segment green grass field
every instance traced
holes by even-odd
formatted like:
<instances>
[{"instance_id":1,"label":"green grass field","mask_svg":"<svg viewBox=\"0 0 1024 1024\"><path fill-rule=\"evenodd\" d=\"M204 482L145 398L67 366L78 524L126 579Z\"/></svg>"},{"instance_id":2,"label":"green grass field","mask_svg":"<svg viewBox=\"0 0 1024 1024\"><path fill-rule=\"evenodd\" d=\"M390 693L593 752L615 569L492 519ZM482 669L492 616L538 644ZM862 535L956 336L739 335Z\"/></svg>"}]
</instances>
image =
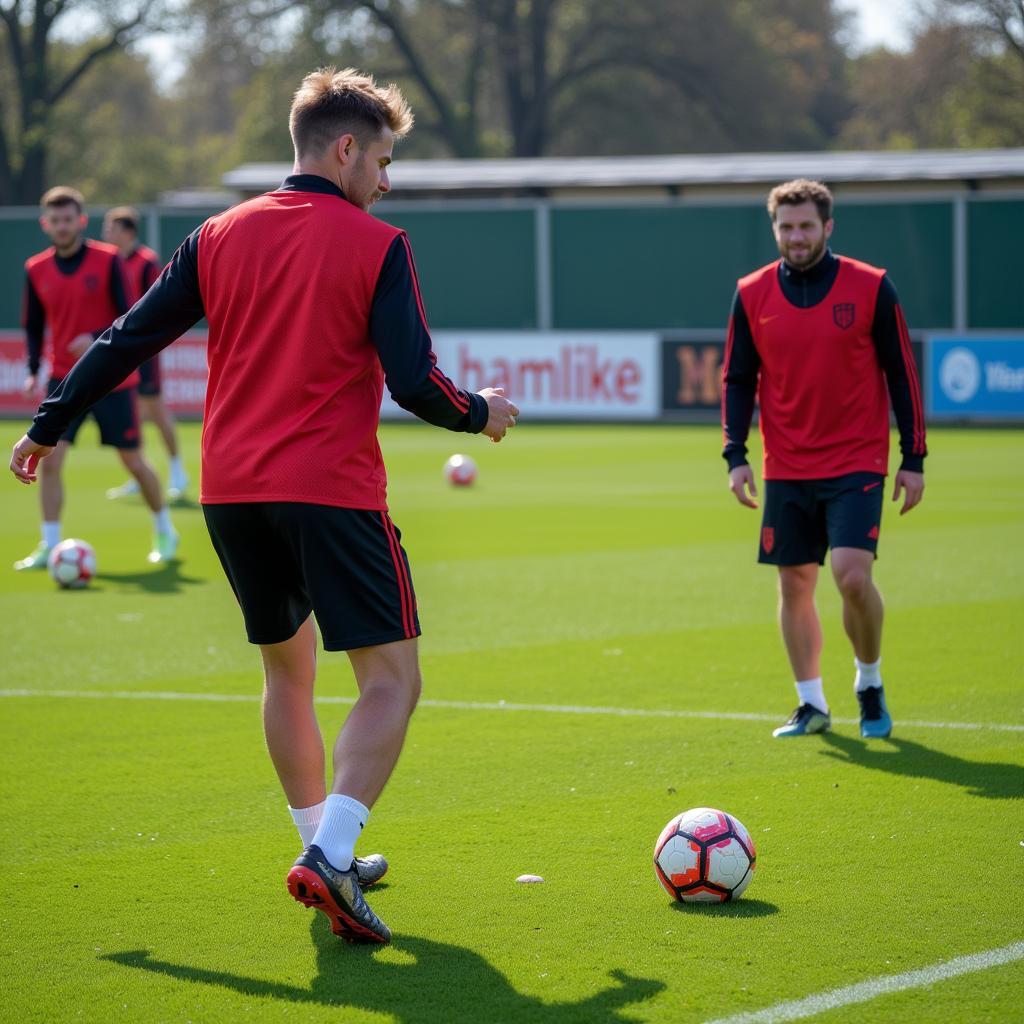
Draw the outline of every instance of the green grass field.
<instances>
[{"instance_id":1,"label":"green grass field","mask_svg":"<svg viewBox=\"0 0 1024 1024\"><path fill-rule=\"evenodd\" d=\"M832 735L785 742L770 737L796 701L775 621L775 574L754 564L758 518L728 495L717 430L688 427L555 427L523 424L499 447L412 424L384 428L394 519L402 527L419 597L425 690L403 757L370 822L361 849L385 852L393 868L370 902L396 933L393 947L371 950L338 944L321 918L290 900L282 883L299 845L264 747L259 723L260 671L195 505L176 509L182 560L163 571L146 566L150 522L141 504L106 502L102 493L124 477L88 429L69 462L65 534L87 538L99 552L100 578L87 592L58 592L47 576L9 571L38 541L36 494L7 476L0 523L0 729L2 1021L332 1022L690 1022L724 1018L1022 943L1024 929L1024 433L934 430L924 504L903 520L886 506L877 576L888 605L883 670L896 727L892 740L865 745L857 735L851 661L830 579L822 577L826 685L836 723ZM655 881L650 852L665 821L695 805L721 806L744 821L758 845L757 875L743 900L717 907L674 906ZM1020 1021L1024 1016L1024 948L1008 963L820 1012L820 1022ZM321 659L322 722L333 737L355 689L343 655ZM442 483L443 458L461 448L480 462L478 486L461 492ZM198 429L188 425L182 435L196 478ZM543 875L544 885L516 885L524 872ZM780 1009L748 1020L793 1020ZM22 425L5 424L6 452Z\"/></svg>"}]
</instances>

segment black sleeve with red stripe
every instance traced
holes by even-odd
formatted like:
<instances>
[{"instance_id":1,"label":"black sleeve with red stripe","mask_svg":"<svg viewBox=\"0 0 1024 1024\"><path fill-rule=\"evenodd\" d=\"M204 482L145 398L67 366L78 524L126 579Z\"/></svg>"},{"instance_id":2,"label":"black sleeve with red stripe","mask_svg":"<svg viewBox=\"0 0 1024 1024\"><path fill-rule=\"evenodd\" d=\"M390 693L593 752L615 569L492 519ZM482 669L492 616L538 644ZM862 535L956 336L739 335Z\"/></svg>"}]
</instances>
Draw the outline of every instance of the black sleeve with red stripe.
<instances>
[{"instance_id":1,"label":"black sleeve with red stripe","mask_svg":"<svg viewBox=\"0 0 1024 1024\"><path fill-rule=\"evenodd\" d=\"M748 463L746 443L754 410L761 363L738 288L734 297L728 328L722 374L722 417L724 441L723 455L730 470Z\"/></svg>"},{"instance_id":2,"label":"black sleeve with red stripe","mask_svg":"<svg viewBox=\"0 0 1024 1024\"><path fill-rule=\"evenodd\" d=\"M923 471L923 462L927 453L922 395L908 330L895 288L887 276L881 281L872 328L872 336L880 364L885 372L890 399L899 432L902 457L901 469L919 473Z\"/></svg>"},{"instance_id":3,"label":"black sleeve with red stripe","mask_svg":"<svg viewBox=\"0 0 1024 1024\"><path fill-rule=\"evenodd\" d=\"M22 323L26 333L27 358L29 373L34 376L39 372L44 340L46 319L45 310L28 274L26 272L23 304Z\"/></svg>"},{"instance_id":4,"label":"black sleeve with red stripe","mask_svg":"<svg viewBox=\"0 0 1024 1024\"><path fill-rule=\"evenodd\" d=\"M384 260L374 293L370 319L370 333L384 370L388 389L397 404L429 423L456 431L479 433L488 422L487 402L479 395L458 388L436 365L411 249L405 235L401 234L394 239Z\"/></svg>"}]
</instances>

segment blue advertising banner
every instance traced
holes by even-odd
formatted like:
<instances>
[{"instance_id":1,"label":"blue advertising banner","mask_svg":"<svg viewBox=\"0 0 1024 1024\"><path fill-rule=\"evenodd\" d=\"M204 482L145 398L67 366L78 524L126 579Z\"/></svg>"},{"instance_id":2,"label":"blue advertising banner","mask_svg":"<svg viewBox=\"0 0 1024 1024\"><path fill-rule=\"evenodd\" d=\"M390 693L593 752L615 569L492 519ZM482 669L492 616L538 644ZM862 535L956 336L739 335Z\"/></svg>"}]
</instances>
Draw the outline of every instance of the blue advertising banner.
<instances>
[{"instance_id":1,"label":"blue advertising banner","mask_svg":"<svg viewBox=\"0 0 1024 1024\"><path fill-rule=\"evenodd\" d=\"M1024 336L1010 337L973 337L933 339L930 345L928 364L928 396L929 414L937 418L998 419L1024 420Z\"/></svg>"}]
</instances>

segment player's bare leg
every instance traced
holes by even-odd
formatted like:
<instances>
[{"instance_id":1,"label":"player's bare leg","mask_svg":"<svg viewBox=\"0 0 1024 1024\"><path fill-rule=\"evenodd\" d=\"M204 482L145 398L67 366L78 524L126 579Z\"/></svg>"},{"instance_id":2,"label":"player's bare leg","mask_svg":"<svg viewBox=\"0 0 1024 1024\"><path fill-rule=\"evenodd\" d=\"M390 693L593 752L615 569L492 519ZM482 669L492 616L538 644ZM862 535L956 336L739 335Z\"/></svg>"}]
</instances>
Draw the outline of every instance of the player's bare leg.
<instances>
[{"instance_id":1,"label":"player's bare leg","mask_svg":"<svg viewBox=\"0 0 1024 1024\"><path fill-rule=\"evenodd\" d=\"M779 567L779 623L787 653L793 671L800 703L789 720L772 734L778 737L800 736L827 730L830 726L829 709L823 693L820 664L823 641L821 625L815 602L815 593L819 567L815 562L800 565Z\"/></svg>"},{"instance_id":2,"label":"player's bare leg","mask_svg":"<svg viewBox=\"0 0 1024 1024\"><path fill-rule=\"evenodd\" d=\"M289 805L293 808L308 808L322 803L326 797L324 743L316 717L313 700L316 671L316 631L311 615L290 640L277 644L260 646L264 669L263 725L268 750Z\"/></svg>"},{"instance_id":3,"label":"player's bare leg","mask_svg":"<svg viewBox=\"0 0 1024 1024\"><path fill-rule=\"evenodd\" d=\"M417 640L413 639L348 651L359 691L359 697L340 732L334 748L334 775L332 793L346 793L370 807L377 799L393 770L403 745L409 721L419 698L421 687Z\"/></svg>"},{"instance_id":4,"label":"player's bare leg","mask_svg":"<svg viewBox=\"0 0 1024 1024\"><path fill-rule=\"evenodd\" d=\"M334 747L334 780L315 839L295 864L288 877L288 889L296 899L325 913L331 921L334 932L350 941L389 943L392 933L367 905L361 894L359 873L352 852L373 805L394 769L421 689L417 644L415 639L348 651L360 694L340 733Z\"/></svg>"},{"instance_id":5,"label":"player's bare leg","mask_svg":"<svg viewBox=\"0 0 1024 1024\"><path fill-rule=\"evenodd\" d=\"M149 562L156 564L168 563L175 555L179 538L171 523L159 479L151 466L143 455L141 449L119 449L118 454L126 468L138 483L144 498L154 517L154 536L153 547L147 557Z\"/></svg>"},{"instance_id":6,"label":"player's bare leg","mask_svg":"<svg viewBox=\"0 0 1024 1024\"><path fill-rule=\"evenodd\" d=\"M819 567L815 562L802 565L779 567L779 623L787 653L796 680L810 679L820 675L820 659L823 646L822 630L815 602L815 593Z\"/></svg>"},{"instance_id":7,"label":"player's bare leg","mask_svg":"<svg viewBox=\"0 0 1024 1024\"><path fill-rule=\"evenodd\" d=\"M837 548L832 551L831 560L833 576L842 598L844 627L854 649L857 672L855 686L861 712L861 735L867 738L885 738L891 733L892 721L886 705L880 670L880 656L884 609L882 598L872 579L874 556L872 552L854 548Z\"/></svg>"},{"instance_id":8,"label":"player's bare leg","mask_svg":"<svg viewBox=\"0 0 1024 1024\"><path fill-rule=\"evenodd\" d=\"M38 467L42 521L42 539L30 555L14 563L15 570L41 569L46 567L49 551L60 541L60 525L64 496L62 477L63 464L71 445L65 441L58 441L53 451L47 458L40 460Z\"/></svg>"}]
</instances>

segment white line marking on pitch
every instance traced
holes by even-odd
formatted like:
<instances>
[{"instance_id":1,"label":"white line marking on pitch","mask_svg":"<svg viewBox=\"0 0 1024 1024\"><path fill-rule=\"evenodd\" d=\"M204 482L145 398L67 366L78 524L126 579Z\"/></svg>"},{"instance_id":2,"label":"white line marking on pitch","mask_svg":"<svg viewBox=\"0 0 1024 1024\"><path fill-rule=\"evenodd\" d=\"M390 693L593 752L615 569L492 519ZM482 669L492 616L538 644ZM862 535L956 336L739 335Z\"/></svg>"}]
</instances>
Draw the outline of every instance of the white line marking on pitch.
<instances>
[{"instance_id":1,"label":"white line marking on pitch","mask_svg":"<svg viewBox=\"0 0 1024 1024\"><path fill-rule=\"evenodd\" d=\"M482 702L421 699L418 704L423 707L463 710L529 712L628 717L778 722L778 714L665 709L653 709L519 703L502 701ZM0 689L0 698L27 697L44 697L75 699L111 699L219 702L232 703L261 701L261 695L120 690L104 691ZM900 719L898 725L904 727L965 730L988 730L1024 733L1024 725L999 723L940 722ZM354 697L324 695L314 698L318 703L347 705L356 702ZM848 718L833 718L838 724L857 724L860 719Z\"/></svg>"},{"instance_id":2,"label":"white line marking on pitch","mask_svg":"<svg viewBox=\"0 0 1024 1024\"><path fill-rule=\"evenodd\" d=\"M709 1024L775 1024L812 1016L840 1007L871 1000L881 995L929 985L961 975L975 972L1024 959L1024 940L996 949L960 957L924 968L895 975L877 977L860 983L816 994L802 999L785 1002L759 1011L741 1013L709 1022Z\"/></svg>"}]
</instances>

